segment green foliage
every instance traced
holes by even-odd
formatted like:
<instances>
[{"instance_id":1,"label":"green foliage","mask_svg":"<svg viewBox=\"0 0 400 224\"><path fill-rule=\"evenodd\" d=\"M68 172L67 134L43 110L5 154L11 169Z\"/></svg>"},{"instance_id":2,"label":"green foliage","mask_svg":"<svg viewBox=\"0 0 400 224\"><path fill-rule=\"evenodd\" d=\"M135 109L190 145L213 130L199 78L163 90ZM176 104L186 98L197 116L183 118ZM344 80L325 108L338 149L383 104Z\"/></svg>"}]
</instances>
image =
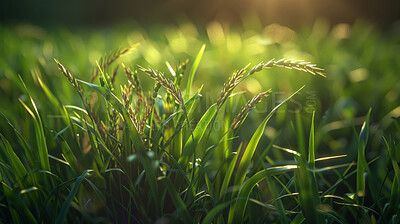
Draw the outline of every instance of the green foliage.
<instances>
[{"instance_id":1,"label":"green foliage","mask_svg":"<svg viewBox=\"0 0 400 224\"><path fill-rule=\"evenodd\" d=\"M323 36L316 30L300 32L290 43L267 44L264 34L240 34L233 31L225 33L227 45L220 41L208 41L203 34L188 34L180 47L176 45L167 30L168 42L145 37L140 44L122 43L130 47L101 56L97 51L106 51L102 38L91 38L62 31L63 36L45 36L42 42L18 34L10 28L1 27L0 40L9 44L1 50L2 55L10 55L14 60L0 57L0 92L4 98L0 104L0 181L0 223L72 223L76 222L143 223L167 222L174 223L399 223L400 138L398 96L394 75L398 70L398 63L378 62L374 55L398 58L398 54L371 32L356 24L347 40L338 39L333 33ZM305 55L304 59L327 65L327 79L324 70L309 62L284 58L292 55ZM190 58L173 66L167 61ZM381 84L372 73L382 71ZM371 91L375 94L366 101L362 96ZM222 79L234 69L239 69L226 80ZM284 59L258 62L267 57ZM251 69L245 65L249 60L256 65ZM24 45L24 53L17 51L19 44ZM294 69L320 76L313 76L289 69ZM177 27L173 32L188 32ZM98 47L95 51L89 49L91 45ZM66 53L70 47L74 53ZM232 48L234 42L239 49ZM21 104L13 103L17 98ZM171 77L162 71L169 71Z\"/></svg>"}]
</instances>

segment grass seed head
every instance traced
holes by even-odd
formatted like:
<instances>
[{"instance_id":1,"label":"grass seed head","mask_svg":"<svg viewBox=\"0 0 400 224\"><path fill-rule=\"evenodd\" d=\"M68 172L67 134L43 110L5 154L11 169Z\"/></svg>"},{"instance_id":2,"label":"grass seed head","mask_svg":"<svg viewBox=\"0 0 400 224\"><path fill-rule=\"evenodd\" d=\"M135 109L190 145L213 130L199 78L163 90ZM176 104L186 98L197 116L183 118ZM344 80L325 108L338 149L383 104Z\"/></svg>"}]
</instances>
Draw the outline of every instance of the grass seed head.
<instances>
[{"instance_id":1,"label":"grass seed head","mask_svg":"<svg viewBox=\"0 0 400 224\"><path fill-rule=\"evenodd\" d=\"M119 65L115 67L117 68L114 69L113 75L111 79L111 83L113 84L115 80L115 78L117 74L119 69Z\"/></svg>"},{"instance_id":2,"label":"grass seed head","mask_svg":"<svg viewBox=\"0 0 400 224\"><path fill-rule=\"evenodd\" d=\"M136 103L136 107L135 109L136 113L138 113L140 109L140 108L143 104L146 108L146 103L143 96L140 82L137 71L136 69L134 72L128 68L123 64L122 63L122 67L123 67L125 72L128 79L128 81L134 90L138 97L138 99Z\"/></svg>"},{"instance_id":3,"label":"grass seed head","mask_svg":"<svg viewBox=\"0 0 400 224\"><path fill-rule=\"evenodd\" d=\"M269 96L272 91L271 90L267 90L267 91L260 93L256 96L254 97L250 100L248 102L241 110L239 114L235 117L231 125L231 130L236 130L243 122L247 116L250 111L254 108L255 108L258 103L268 96Z\"/></svg>"},{"instance_id":4,"label":"grass seed head","mask_svg":"<svg viewBox=\"0 0 400 224\"><path fill-rule=\"evenodd\" d=\"M218 99L217 102L218 107L220 107L225 100L226 100L229 95L240 82L240 81L243 77L243 75L245 72L244 68L240 70L238 70L234 75L230 77L227 83L225 83Z\"/></svg>"},{"instance_id":5,"label":"grass seed head","mask_svg":"<svg viewBox=\"0 0 400 224\"><path fill-rule=\"evenodd\" d=\"M56 63L61 72L67 77L69 81L77 90L80 95L83 96L83 91L80 86L76 79L75 78L57 59L54 59L54 60Z\"/></svg>"},{"instance_id":6,"label":"grass seed head","mask_svg":"<svg viewBox=\"0 0 400 224\"><path fill-rule=\"evenodd\" d=\"M174 98L184 109L184 102L181 91L180 91L179 87L175 86L175 84L170 80L165 77L163 73L155 71L150 66L149 68L139 67L139 69L140 69L147 74L158 83L164 87Z\"/></svg>"},{"instance_id":7,"label":"grass seed head","mask_svg":"<svg viewBox=\"0 0 400 224\"><path fill-rule=\"evenodd\" d=\"M310 73L314 75L318 74L319 75L325 77L326 77L326 74L324 73L324 69L316 67L316 65L309 62L306 62L302 60L288 59L283 58L279 60L275 61L275 59L270 60L269 62L265 63L262 62L252 68L248 75L249 76L255 73L260 71L264 68L272 68L273 66L282 67L289 69L294 69Z\"/></svg>"},{"instance_id":8,"label":"grass seed head","mask_svg":"<svg viewBox=\"0 0 400 224\"><path fill-rule=\"evenodd\" d=\"M104 69L110 65L120 57L128 53L135 48L136 48L137 45L132 45L132 46L121 50L117 50L117 51L104 54L103 57L100 58L99 65L100 65L99 68L96 67L92 76L91 79L92 83L97 76L98 76L100 69L103 71L104 71Z\"/></svg>"}]
</instances>

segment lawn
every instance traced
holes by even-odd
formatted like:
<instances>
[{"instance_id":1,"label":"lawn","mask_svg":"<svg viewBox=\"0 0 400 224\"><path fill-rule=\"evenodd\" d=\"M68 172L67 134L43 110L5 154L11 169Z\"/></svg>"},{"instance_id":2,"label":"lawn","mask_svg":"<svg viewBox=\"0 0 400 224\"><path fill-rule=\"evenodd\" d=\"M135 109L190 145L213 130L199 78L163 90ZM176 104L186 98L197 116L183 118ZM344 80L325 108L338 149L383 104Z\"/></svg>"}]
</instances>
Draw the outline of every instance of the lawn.
<instances>
[{"instance_id":1,"label":"lawn","mask_svg":"<svg viewBox=\"0 0 400 224\"><path fill-rule=\"evenodd\" d=\"M400 223L400 185L400 81L400 35L394 30L380 30L360 21L353 24L340 24L332 26L324 20L318 20L314 25L295 31L279 24L228 29L215 21L201 28L189 22L172 25L142 27L136 24L126 24L98 29L66 28L45 29L34 25L0 25L0 171L0 222L5 223L246 223Z\"/></svg>"}]
</instances>

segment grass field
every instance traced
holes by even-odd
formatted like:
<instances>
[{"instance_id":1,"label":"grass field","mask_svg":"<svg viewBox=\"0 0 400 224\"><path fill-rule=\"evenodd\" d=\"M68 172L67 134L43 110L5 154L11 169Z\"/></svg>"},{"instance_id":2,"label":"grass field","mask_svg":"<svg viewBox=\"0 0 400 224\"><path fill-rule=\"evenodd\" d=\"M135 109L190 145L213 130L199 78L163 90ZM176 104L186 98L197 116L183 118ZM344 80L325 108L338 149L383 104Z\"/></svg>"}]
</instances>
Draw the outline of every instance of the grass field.
<instances>
[{"instance_id":1,"label":"grass field","mask_svg":"<svg viewBox=\"0 0 400 224\"><path fill-rule=\"evenodd\" d=\"M320 19L313 25L296 32L286 27L274 24L265 27L257 26L229 29L216 22L199 29L190 23L142 28L137 25L124 25L100 29L45 29L31 25L0 26L0 171L0 222L7 223L244 223L400 223L400 177L400 81L400 35L394 30L381 31L361 22L332 26Z\"/></svg>"}]
</instances>

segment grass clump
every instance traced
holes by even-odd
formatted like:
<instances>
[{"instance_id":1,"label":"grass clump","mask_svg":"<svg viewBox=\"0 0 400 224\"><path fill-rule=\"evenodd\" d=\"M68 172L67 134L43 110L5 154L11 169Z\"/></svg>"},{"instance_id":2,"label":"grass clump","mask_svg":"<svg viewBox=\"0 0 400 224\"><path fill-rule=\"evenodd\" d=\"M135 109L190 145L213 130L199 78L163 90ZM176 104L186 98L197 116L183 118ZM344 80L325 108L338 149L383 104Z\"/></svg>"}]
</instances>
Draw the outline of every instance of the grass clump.
<instances>
[{"instance_id":1,"label":"grass clump","mask_svg":"<svg viewBox=\"0 0 400 224\"><path fill-rule=\"evenodd\" d=\"M361 222L398 223L399 194L398 141L394 139L383 139L389 152L386 156L389 169L380 188L375 187L376 178L371 167L379 158L368 160L365 151L370 140L371 110L364 119L360 134L354 134L355 146L349 154L357 154L357 162L342 162L345 155L318 157L320 128L315 121L315 111L311 116L296 112L290 126L297 142L291 142L289 148L280 146L286 140L279 135L287 129L280 130L267 144L263 142L273 115L289 104L304 87L300 88L271 109L261 114L263 120L252 127L247 126L246 120L254 114L253 110L274 92L270 89L255 93L235 114L232 108L237 97L251 93L235 90L241 83L265 69L276 67L298 70L322 77L326 76L324 70L311 63L298 60L284 59L261 62L248 71L248 66L238 70L220 87L218 98L209 105L205 105L202 95L202 87L195 89L193 83L201 74L197 74L199 65L206 51L203 44L193 60L187 60L173 67L167 62L167 68L173 77L154 69L160 65L141 66L118 61L125 55L134 51L137 45L105 55L97 62L89 82L80 79L56 59L57 67L73 87L81 100L81 105L67 105L52 93L41 77L37 79L48 103L41 103L42 109L38 108L23 81L19 81L29 99L20 99L24 113L30 116L26 125L33 125L32 136L25 136L2 114L2 126L0 150L1 176L0 221L7 223L12 222L50 223L57 222L155 223L159 222L214 223L343 223ZM56 119L47 116L46 109L54 111ZM150 82L151 88L147 90L141 81ZM241 137L243 131L251 133L248 139ZM273 159L272 153L283 160ZM307 119L312 121L307 126Z\"/></svg>"}]
</instances>

